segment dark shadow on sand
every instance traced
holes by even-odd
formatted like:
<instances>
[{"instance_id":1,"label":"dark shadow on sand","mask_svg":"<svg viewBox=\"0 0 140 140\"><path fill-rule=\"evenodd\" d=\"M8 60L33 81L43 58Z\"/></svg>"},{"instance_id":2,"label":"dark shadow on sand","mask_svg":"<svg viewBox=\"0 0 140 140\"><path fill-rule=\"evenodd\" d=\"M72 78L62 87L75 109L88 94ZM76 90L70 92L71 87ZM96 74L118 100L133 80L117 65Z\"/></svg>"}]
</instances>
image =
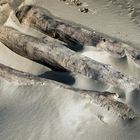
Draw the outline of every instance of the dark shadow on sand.
<instances>
[{"instance_id":1,"label":"dark shadow on sand","mask_svg":"<svg viewBox=\"0 0 140 140\"><path fill-rule=\"evenodd\" d=\"M75 83L75 79L71 74L70 72L61 72L50 71L46 72L38 76L40 77L52 80L63 83L69 85L73 85Z\"/></svg>"}]
</instances>

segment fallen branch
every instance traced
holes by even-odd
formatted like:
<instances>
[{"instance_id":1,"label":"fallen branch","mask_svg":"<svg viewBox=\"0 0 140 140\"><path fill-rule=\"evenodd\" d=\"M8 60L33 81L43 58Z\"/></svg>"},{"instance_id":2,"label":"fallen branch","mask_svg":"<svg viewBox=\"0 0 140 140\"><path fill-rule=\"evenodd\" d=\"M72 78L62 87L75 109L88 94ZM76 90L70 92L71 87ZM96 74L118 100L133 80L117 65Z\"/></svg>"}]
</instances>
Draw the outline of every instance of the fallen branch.
<instances>
[{"instance_id":1,"label":"fallen branch","mask_svg":"<svg viewBox=\"0 0 140 140\"><path fill-rule=\"evenodd\" d=\"M109 66L95 61L89 58L79 55L73 51L56 41L52 42L53 41L46 40L45 42L37 38L27 35L21 33L11 28L5 27L1 27L0 30L0 41L4 44L10 49L20 55L30 59L39 63L42 63L51 68L54 70L69 71L77 73L79 73L95 80L102 81L109 84L120 87L120 88L125 89L131 88L132 89L138 88L139 90L139 84L137 80L137 79L128 76L120 72L116 71Z\"/></svg>"},{"instance_id":2,"label":"fallen branch","mask_svg":"<svg viewBox=\"0 0 140 140\"><path fill-rule=\"evenodd\" d=\"M4 65L0 64L0 81L7 81L11 83L15 84L19 86L24 85L37 85L49 87L55 88L54 87L60 88L65 90L70 91L75 94L79 94L79 96L83 96L86 100L86 98L89 99L89 103L92 105L93 102L101 107L105 108L109 111L113 112L114 113L123 119L134 119L136 116L135 112L128 106L125 104L120 102L115 99L116 95L115 93L103 92L91 91L76 89L66 85L50 80L41 78L25 73L18 71Z\"/></svg>"}]
</instances>

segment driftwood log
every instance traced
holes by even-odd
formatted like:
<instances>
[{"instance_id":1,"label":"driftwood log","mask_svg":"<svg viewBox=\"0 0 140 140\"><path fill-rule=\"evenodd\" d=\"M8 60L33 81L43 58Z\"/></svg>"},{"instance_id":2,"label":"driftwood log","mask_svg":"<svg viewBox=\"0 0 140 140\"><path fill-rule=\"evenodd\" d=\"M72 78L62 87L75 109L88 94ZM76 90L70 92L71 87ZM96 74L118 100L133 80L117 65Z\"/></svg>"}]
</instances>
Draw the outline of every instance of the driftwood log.
<instances>
[{"instance_id":1,"label":"driftwood log","mask_svg":"<svg viewBox=\"0 0 140 140\"><path fill-rule=\"evenodd\" d=\"M120 58L125 57L125 51L123 47L123 43L117 41L109 38L106 36L102 34L82 26L75 24L73 24L53 16L50 12L43 8L31 5L27 5L20 8L20 9L16 11L16 15L21 24L27 25L40 31L54 38L56 38L67 43L69 48L75 51L81 50L82 49L84 45L94 46L100 49L104 50L108 52L114 56Z\"/></svg>"},{"instance_id":2,"label":"driftwood log","mask_svg":"<svg viewBox=\"0 0 140 140\"><path fill-rule=\"evenodd\" d=\"M19 10L16 11L16 15L19 20L21 24L27 25L40 31L54 38L56 38L69 44L69 48L76 51L82 49L83 44L84 45L91 45L106 51L110 53L113 56L118 58L122 58L126 56L130 57L137 65L140 65L140 50L131 47L119 41L114 40L102 34L87 28L75 24L69 23L61 19L59 19L51 14L46 10L40 7L35 6L31 5L21 7Z\"/></svg>"},{"instance_id":3,"label":"driftwood log","mask_svg":"<svg viewBox=\"0 0 140 140\"><path fill-rule=\"evenodd\" d=\"M89 101L91 104L91 106L93 102L101 107L105 108L109 111L113 112L114 113L123 119L133 119L137 116L133 110L128 106L127 105L116 100L116 95L115 93L103 92L92 91L76 89L66 85L50 80L41 78L31 75L27 73L21 72L13 69L2 64L0 64L0 81L7 81L11 83L19 86L24 85L35 85L37 84L41 86L45 86L52 87L52 88L56 87L70 91L75 94L79 94L80 96L84 96L84 98L88 98L90 99Z\"/></svg>"},{"instance_id":4,"label":"driftwood log","mask_svg":"<svg viewBox=\"0 0 140 140\"><path fill-rule=\"evenodd\" d=\"M79 55L73 51L61 44L56 41L51 41L47 40L44 42L43 40L27 35L23 34L16 30L8 27L0 27L0 41L4 44L10 49L16 53L39 63L42 63L51 68L54 70L69 71L76 73L79 73L95 80L102 81L106 83L111 84L120 88L125 89L134 89L138 88L139 91L139 84L137 80L137 79L128 76L111 68L110 66L97 62L89 58Z\"/></svg>"}]
</instances>

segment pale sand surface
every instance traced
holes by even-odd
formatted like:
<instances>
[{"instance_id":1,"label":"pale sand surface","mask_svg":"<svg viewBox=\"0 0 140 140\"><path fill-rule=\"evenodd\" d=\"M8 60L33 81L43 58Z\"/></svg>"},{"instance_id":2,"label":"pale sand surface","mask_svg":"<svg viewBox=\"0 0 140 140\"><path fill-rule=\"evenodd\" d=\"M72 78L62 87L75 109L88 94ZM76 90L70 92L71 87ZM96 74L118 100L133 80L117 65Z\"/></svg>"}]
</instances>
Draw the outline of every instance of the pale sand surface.
<instances>
[{"instance_id":1,"label":"pale sand surface","mask_svg":"<svg viewBox=\"0 0 140 140\"><path fill-rule=\"evenodd\" d=\"M0 140L67 140L134 140L140 140L140 120L139 115L137 119L133 121L123 121L112 113L94 104L90 104L88 99L82 97L54 87L24 86L19 87L3 81L0 84ZM93 13L82 13L78 11L78 7L66 5L64 2L59 2L59 0L26 0L23 4L36 4L49 10L56 16L84 25L106 34L109 36L117 38L125 42L134 47L140 48L140 19L139 12L140 4L139 0L89 0L81 1L88 5L88 8L94 11ZM140 113L140 93L137 91L133 91L129 89L122 91L105 83L100 83L84 77L80 75L73 76L71 73L57 73L52 72L47 68L24 58L12 52L0 43L0 63L10 66L16 69L52 79L83 89L117 92L120 96L120 100L131 106L138 114ZM114 68L140 79L140 68L134 64L131 59L119 59L113 58L105 52L98 51L87 47L82 53L82 54L100 62L112 65ZM11 13L10 17L6 23L6 25L12 26L25 33L42 38L44 35L32 29L24 28L17 22L12 13ZM6 4L4 8L0 7L2 10L0 14L0 23L3 25L11 12L3 12L10 7ZM15 9L20 4L21 0L12 0L11 6Z\"/></svg>"}]
</instances>

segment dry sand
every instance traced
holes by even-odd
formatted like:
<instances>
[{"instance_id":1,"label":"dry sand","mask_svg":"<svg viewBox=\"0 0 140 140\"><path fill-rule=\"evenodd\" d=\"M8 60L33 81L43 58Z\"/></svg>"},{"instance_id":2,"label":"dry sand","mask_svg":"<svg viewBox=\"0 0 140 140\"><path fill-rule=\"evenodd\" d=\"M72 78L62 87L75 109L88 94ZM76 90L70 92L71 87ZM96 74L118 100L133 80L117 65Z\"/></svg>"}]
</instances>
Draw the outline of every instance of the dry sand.
<instances>
[{"instance_id":1,"label":"dry sand","mask_svg":"<svg viewBox=\"0 0 140 140\"><path fill-rule=\"evenodd\" d=\"M140 117L133 121L123 121L112 113L94 104L90 105L88 100L72 93L53 87L23 86L18 87L4 81L0 81L0 140L67 140L124 140L140 140ZM57 16L97 30L98 31L106 34L109 36L114 37L125 42L134 47L140 48L140 4L139 0L81 0L87 8L91 11L87 13L83 13L79 11L77 6L64 4L65 2L57 0L26 0L23 4L35 4L47 9ZM2 44L0 44L0 63L13 67L13 68L52 79L83 89L118 92L120 96L120 100L128 104L139 114L140 112L140 95L139 91L133 91L129 89L122 91L105 83L100 83L84 77L80 75L73 76L71 73L56 73L43 66L22 57L12 52ZM140 67L136 66L131 59L120 59L112 58L109 54L86 47L82 54L100 62L112 65L114 68L140 79ZM17 22L11 10L10 5L14 9L23 1L21 0L11 0L11 5L6 4L0 7L0 24L5 24L14 27L23 32L29 34L39 37L43 37L44 35L32 29L24 28ZM10 13L10 17L6 23L6 21L9 16Z\"/></svg>"}]
</instances>

